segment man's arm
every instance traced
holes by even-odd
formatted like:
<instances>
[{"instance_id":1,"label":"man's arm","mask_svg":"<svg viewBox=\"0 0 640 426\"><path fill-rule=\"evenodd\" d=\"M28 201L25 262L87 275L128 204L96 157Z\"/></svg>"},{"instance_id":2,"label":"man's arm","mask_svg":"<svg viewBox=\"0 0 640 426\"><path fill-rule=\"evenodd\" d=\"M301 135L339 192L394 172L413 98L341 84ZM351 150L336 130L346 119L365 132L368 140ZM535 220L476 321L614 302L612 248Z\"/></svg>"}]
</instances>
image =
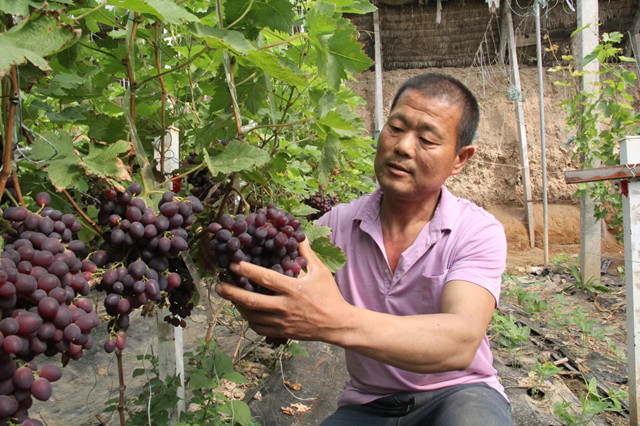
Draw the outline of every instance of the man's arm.
<instances>
[{"instance_id":1,"label":"man's arm","mask_svg":"<svg viewBox=\"0 0 640 426\"><path fill-rule=\"evenodd\" d=\"M304 340L318 340L337 345L393 366L418 373L430 373L466 369L472 361L483 338L495 306L495 300L488 290L467 281L451 281L446 284L442 297L441 313L427 315L395 316L355 307L344 300L331 273L318 258L306 241L300 244L300 253L308 259L308 271L305 276L297 279L287 277L274 271L244 262L234 266L235 272L275 291L277 295L267 295L249 292L229 284L221 283L216 286L216 290L221 297L232 301L257 333L273 337L283 337Z\"/></svg>"}]
</instances>

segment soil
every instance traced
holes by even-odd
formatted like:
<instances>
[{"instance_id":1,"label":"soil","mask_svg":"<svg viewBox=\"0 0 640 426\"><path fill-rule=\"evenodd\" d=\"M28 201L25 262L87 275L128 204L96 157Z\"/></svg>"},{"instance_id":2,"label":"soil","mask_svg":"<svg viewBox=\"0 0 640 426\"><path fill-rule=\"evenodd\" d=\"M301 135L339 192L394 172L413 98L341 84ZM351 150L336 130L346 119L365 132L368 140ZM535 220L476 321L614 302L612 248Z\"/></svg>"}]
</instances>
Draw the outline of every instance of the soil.
<instances>
[{"instance_id":1,"label":"soil","mask_svg":"<svg viewBox=\"0 0 640 426\"><path fill-rule=\"evenodd\" d=\"M463 174L449 180L448 185L453 192L486 208L504 225L509 245L507 268L508 275L498 313L513 320L518 327L530 326L531 336L510 350L499 344L500 332L493 328L491 335L498 370L521 425L558 425L563 424L553 412L553 402L573 401L572 410L579 406L580 394L585 392L584 381L578 376L595 377L603 390L627 390L624 282L618 271L624 260L623 247L609 230L603 231L602 243L603 267L602 282L610 291L597 293L581 288L571 268L580 252L580 207L574 196L575 188L564 183L564 170L575 168L572 149L567 144L571 134L566 128L564 110L558 105L565 93L549 80L545 82L545 106L547 143L549 264L544 265L543 232L541 149L536 69L521 69L529 161L534 202L535 246L531 249L524 213L524 189L514 106L507 96L508 82L506 69L494 67L436 70L457 76L475 92L482 107L482 119L474 157ZM35 403L29 413L51 425L75 425L118 424L116 412L105 410L107 406L115 407L115 402L106 402L118 396L118 379L115 357L96 347L65 368L62 380L55 384L53 399L45 403ZM261 394L255 390L262 380L270 378L283 387L277 375L271 373L277 366L282 353L267 348L257 336L247 333L241 339L239 329L227 322L215 327L215 336L223 352L231 355L240 351L238 368L250 378L250 384L228 394L239 400L246 396L249 401ZM140 394L146 375L131 378L134 368L145 367L148 373L150 365L136 357L157 351L154 320L136 317L130 331L124 364L128 398ZM352 87L367 103L358 112L373 136L374 73L364 73ZM185 351L193 350L206 333L207 317L202 309L196 309L184 332ZM394 92L407 77L427 70L384 72L384 104L386 114ZM285 414L272 406L265 424L317 424L317 415ZM563 370L551 377L535 376L536 363L556 362ZM628 419L615 413L596 418L596 424L628 424ZM106 332L101 325L94 339L100 343ZM325 400L325 411L334 406ZM296 372L302 378L310 370Z\"/></svg>"}]
</instances>

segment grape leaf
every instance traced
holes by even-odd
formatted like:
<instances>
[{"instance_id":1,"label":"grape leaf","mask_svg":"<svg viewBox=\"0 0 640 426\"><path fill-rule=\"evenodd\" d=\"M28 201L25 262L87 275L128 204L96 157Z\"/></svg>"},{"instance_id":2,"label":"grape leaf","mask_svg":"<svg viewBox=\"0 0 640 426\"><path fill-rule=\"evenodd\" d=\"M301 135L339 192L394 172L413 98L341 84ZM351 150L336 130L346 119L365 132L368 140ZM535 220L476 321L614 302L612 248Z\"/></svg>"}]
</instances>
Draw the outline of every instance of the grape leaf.
<instances>
[{"instance_id":1,"label":"grape leaf","mask_svg":"<svg viewBox=\"0 0 640 426\"><path fill-rule=\"evenodd\" d=\"M240 32L232 30L222 29L212 27L196 23L195 23L188 26L189 31L194 35L198 37L203 37L210 47L223 49L238 54L243 54L253 48L253 44L245 39L244 35Z\"/></svg>"},{"instance_id":2,"label":"grape leaf","mask_svg":"<svg viewBox=\"0 0 640 426\"><path fill-rule=\"evenodd\" d=\"M35 14L8 31L0 34L0 77L7 73L12 65L21 64L28 60L42 70L49 70L50 68L44 57L64 49L79 38L81 32L59 22L54 16Z\"/></svg>"},{"instance_id":3,"label":"grape leaf","mask_svg":"<svg viewBox=\"0 0 640 426\"><path fill-rule=\"evenodd\" d=\"M42 7L44 1L22 0L0 0L0 11L12 15L17 15L25 17L30 14L29 8L32 7L38 9Z\"/></svg>"},{"instance_id":4,"label":"grape leaf","mask_svg":"<svg viewBox=\"0 0 640 426\"><path fill-rule=\"evenodd\" d=\"M45 168L51 182L57 190L61 190L71 186L77 181L83 180L84 174L79 164L80 160L74 150L72 139L70 134L66 132L55 133L48 131L43 133L42 138L38 138L34 143L31 150L30 155L33 160L49 161Z\"/></svg>"},{"instance_id":5,"label":"grape leaf","mask_svg":"<svg viewBox=\"0 0 640 426\"><path fill-rule=\"evenodd\" d=\"M212 158L207 151L203 149L205 163L214 176L218 173L227 173L236 172L260 166L269 161L269 154L265 151L251 145L247 143L236 140L231 140L222 152Z\"/></svg>"},{"instance_id":6,"label":"grape leaf","mask_svg":"<svg viewBox=\"0 0 640 426\"><path fill-rule=\"evenodd\" d=\"M340 248L333 245L327 237L321 237L314 240L311 245L313 250L329 270L334 273L342 267L346 261L346 257Z\"/></svg>"},{"instance_id":7,"label":"grape leaf","mask_svg":"<svg viewBox=\"0 0 640 426\"><path fill-rule=\"evenodd\" d=\"M369 68L372 64L371 59L365 54L352 29L348 28L338 28L328 41L328 52L326 66L325 70L330 84L337 89L340 85L342 80L348 77L347 72L359 73Z\"/></svg>"},{"instance_id":8,"label":"grape leaf","mask_svg":"<svg viewBox=\"0 0 640 426\"><path fill-rule=\"evenodd\" d=\"M322 157L320 163L320 173L319 180L321 185L326 186L328 183L328 177L339 165L338 156L339 158L340 144L340 139L333 133L328 133L325 143L322 150Z\"/></svg>"},{"instance_id":9,"label":"grape leaf","mask_svg":"<svg viewBox=\"0 0 640 426\"><path fill-rule=\"evenodd\" d=\"M119 156L131 150L131 143L122 140L115 143L104 145L91 142L88 155L82 157L81 165L83 165L88 173L96 175L104 178L111 179L117 182L133 180L129 173L127 168Z\"/></svg>"},{"instance_id":10,"label":"grape leaf","mask_svg":"<svg viewBox=\"0 0 640 426\"><path fill-rule=\"evenodd\" d=\"M246 66L252 63L266 72L272 77L294 86L302 86L307 83L307 79L305 76L297 74L290 69L282 65L273 54L265 51L251 50L244 56L237 58L238 62Z\"/></svg>"},{"instance_id":11,"label":"grape leaf","mask_svg":"<svg viewBox=\"0 0 640 426\"><path fill-rule=\"evenodd\" d=\"M374 12L377 8L368 0L332 0L333 3L336 4L337 10L342 13L366 14Z\"/></svg>"},{"instance_id":12,"label":"grape leaf","mask_svg":"<svg viewBox=\"0 0 640 426\"><path fill-rule=\"evenodd\" d=\"M341 136L355 136L359 134L359 129L356 128L351 124L352 123L336 111L330 111L323 117L318 119L318 123L322 124L326 126L334 131Z\"/></svg>"},{"instance_id":13,"label":"grape leaf","mask_svg":"<svg viewBox=\"0 0 640 426\"><path fill-rule=\"evenodd\" d=\"M199 21L198 17L192 14L177 4L170 0L108 0L107 4L114 6L121 7L133 11L146 14L150 14L160 18L166 22L170 23L177 24L184 20L188 22L195 22Z\"/></svg>"},{"instance_id":14,"label":"grape leaf","mask_svg":"<svg viewBox=\"0 0 640 426\"><path fill-rule=\"evenodd\" d=\"M311 223L304 227L304 232L308 240L312 243L318 238L325 237L329 236L332 232L331 228L324 226L313 226Z\"/></svg>"}]
</instances>

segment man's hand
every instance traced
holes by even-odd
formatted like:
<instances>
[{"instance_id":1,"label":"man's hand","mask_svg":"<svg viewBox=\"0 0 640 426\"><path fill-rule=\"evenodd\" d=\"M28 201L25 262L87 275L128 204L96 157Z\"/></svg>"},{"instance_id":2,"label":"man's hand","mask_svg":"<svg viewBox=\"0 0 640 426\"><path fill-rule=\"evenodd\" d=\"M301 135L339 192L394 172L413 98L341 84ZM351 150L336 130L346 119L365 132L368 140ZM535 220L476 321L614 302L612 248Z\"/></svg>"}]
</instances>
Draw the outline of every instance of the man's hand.
<instances>
[{"instance_id":1,"label":"man's hand","mask_svg":"<svg viewBox=\"0 0 640 426\"><path fill-rule=\"evenodd\" d=\"M230 284L221 282L216 287L216 292L222 297L233 302L244 318L248 321L251 328L260 334L272 337L282 337L303 340L312 340L331 341L332 336L340 327L340 318L350 306L341 295L332 274L311 249L308 239L299 244L299 253L308 260L307 274L298 278L291 278L272 270L244 262L230 266L234 273L244 276L266 288L274 291L276 295L268 295L250 292Z\"/></svg>"}]
</instances>

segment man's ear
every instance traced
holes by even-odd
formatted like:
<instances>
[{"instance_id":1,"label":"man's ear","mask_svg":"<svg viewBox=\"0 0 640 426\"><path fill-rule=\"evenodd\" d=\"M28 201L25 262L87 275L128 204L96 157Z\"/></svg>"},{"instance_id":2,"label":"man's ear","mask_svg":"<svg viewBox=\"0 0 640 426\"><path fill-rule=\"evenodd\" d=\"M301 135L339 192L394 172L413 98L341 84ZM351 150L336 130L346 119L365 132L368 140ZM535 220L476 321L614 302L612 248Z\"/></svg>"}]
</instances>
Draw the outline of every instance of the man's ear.
<instances>
[{"instance_id":1,"label":"man's ear","mask_svg":"<svg viewBox=\"0 0 640 426\"><path fill-rule=\"evenodd\" d=\"M455 161L452 169L451 176L457 175L461 172L468 161L475 153L475 149L472 145L468 145L463 147L457 152Z\"/></svg>"}]
</instances>

